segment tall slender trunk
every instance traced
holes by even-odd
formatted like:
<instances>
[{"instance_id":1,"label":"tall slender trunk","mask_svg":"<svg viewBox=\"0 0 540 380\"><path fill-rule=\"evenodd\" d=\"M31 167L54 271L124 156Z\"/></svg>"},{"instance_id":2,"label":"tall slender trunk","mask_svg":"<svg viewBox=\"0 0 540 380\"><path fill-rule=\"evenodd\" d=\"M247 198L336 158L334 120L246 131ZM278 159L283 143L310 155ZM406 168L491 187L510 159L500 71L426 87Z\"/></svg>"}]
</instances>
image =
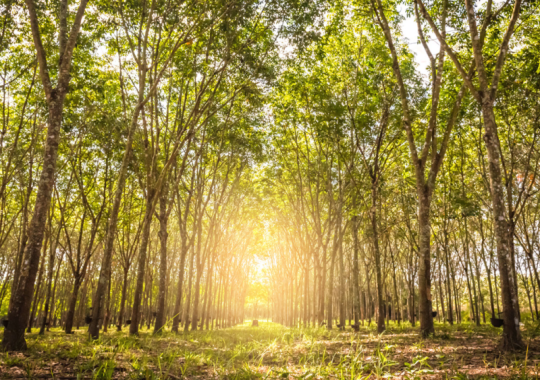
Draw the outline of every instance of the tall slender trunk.
<instances>
[{"instance_id":1,"label":"tall slender trunk","mask_svg":"<svg viewBox=\"0 0 540 380\"><path fill-rule=\"evenodd\" d=\"M351 225L353 237L353 298L353 302L355 314L354 321L355 325L358 326L360 314L359 283L359 263L358 259L359 253L358 230L358 217L356 214L352 219L352 225Z\"/></svg>"},{"instance_id":2,"label":"tall slender trunk","mask_svg":"<svg viewBox=\"0 0 540 380\"><path fill-rule=\"evenodd\" d=\"M129 129L123 158L117 180L117 186L114 195L113 204L109 218L107 229L99 278L97 288L92 305L93 308L92 321L88 328L88 332L93 339L99 339L99 324L104 312L106 294L110 277L112 261L112 256L118 223L118 218L127 176L127 171L131 160L133 136L138 124L138 120L142 107L144 93L140 88L139 93L139 102L134 111Z\"/></svg>"},{"instance_id":3,"label":"tall slender trunk","mask_svg":"<svg viewBox=\"0 0 540 380\"><path fill-rule=\"evenodd\" d=\"M486 319L484 305L484 300L482 292L481 283L481 276L479 268L478 260L476 250L475 253L475 265L476 277L476 281L478 292L478 297L482 310L482 315L484 324L486 323ZM477 317L479 312L479 308L477 305ZM477 325L481 324L478 321Z\"/></svg>"},{"instance_id":4,"label":"tall slender trunk","mask_svg":"<svg viewBox=\"0 0 540 380\"><path fill-rule=\"evenodd\" d=\"M422 336L426 336L435 332L434 329L432 311L431 273L430 248L430 241L431 235L429 214L430 212L430 204L431 200L427 190L420 192L418 201L419 209L418 213L419 235L419 269L418 273L419 293L419 316Z\"/></svg>"},{"instance_id":5,"label":"tall slender trunk","mask_svg":"<svg viewBox=\"0 0 540 380\"><path fill-rule=\"evenodd\" d=\"M539 290L540 288L540 276L539 276L535 261L531 251L527 250L524 250L527 255L529 264L531 265L532 271L534 275L534 277L536 281L536 285ZM531 281L533 281L532 278Z\"/></svg>"},{"instance_id":6,"label":"tall slender trunk","mask_svg":"<svg viewBox=\"0 0 540 380\"><path fill-rule=\"evenodd\" d=\"M179 325L181 314L181 309L183 293L183 287L185 267L185 262L187 254L188 249L187 240L187 236L182 232L182 238L179 270L177 288L177 295L175 303L172 330L174 332L178 332Z\"/></svg>"},{"instance_id":7,"label":"tall slender trunk","mask_svg":"<svg viewBox=\"0 0 540 380\"><path fill-rule=\"evenodd\" d=\"M394 313L398 320L398 324L401 324L401 299L399 295L398 296L397 281L397 277L395 263L394 259L394 255L392 255L393 278L393 290L395 302Z\"/></svg>"},{"instance_id":8,"label":"tall slender trunk","mask_svg":"<svg viewBox=\"0 0 540 380\"><path fill-rule=\"evenodd\" d=\"M41 289L43 273L44 272L45 260L42 260L40 266L39 272L37 280L37 288L34 295L32 304L33 306L29 317L27 331L30 334L32 329L36 311L40 298ZM48 241L48 234L45 239L44 250L46 250Z\"/></svg>"},{"instance_id":9,"label":"tall slender trunk","mask_svg":"<svg viewBox=\"0 0 540 380\"><path fill-rule=\"evenodd\" d=\"M56 167L65 93L54 92L49 102L49 122L41 175L39 181L34 212L28 230L28 237L18 278L18 283L14 284L8 314L9 325L5 329L2 345L7 350L19 351L27 349L24 332L30 317L30 309L34 292L34 286L39 266L44 233L47 216L50 205Z\"/></svg>"},{"instance_id":10,"label":"tall slender trunk","mask_svg":"<svg viewBox=\"0 0 540 380\"><path fill-rule=\"evenodd\" d=\"M492 262L491 255L490 253L490 265L487 264L485 248L484 243L485 245L485 240L483 228L483 224L482 217L480 217L479 222L481 238L481 258L486 270L488 282L490 298L490 303L491 317L494 318L496 317L494 304L493 289L491 275L491 260Z\"/></svg>"},{"instance_id":11,"label":"tall slender trunk","mask_svg":"<svg viewBox=\"0 0 540 380\"><path fill-rule=\"evenodd\" d=\"M184 323L184 330L185 332L189 331L189 321L191 301L192 287L194 264L195 249L191 249L190 262L188 277L188 291L186 296L186 300L185 307L183 315ZM225 304L228 298L224 297L224 302Z\"/></svg>"},{"instance_id":12,"label":"tall slender trunk","mask_svg":"<svg viewBox=\"0 0 540 380\"><path fill-rule=\"evenodd\" d=\"M47 286L46 297L42 321L39 334L44 335L46 326L50 325L50 321L48 321L48 316L50 307L50 303L52 294L52 286L54 270L56 250L58 239L61 230L59 227L55 242L51 241L49 255L49 261L47 273L47 279L46 288Z\"/></svg>"},{"instance_id":13,"label":"tall slender trunk","mask_svg":"<svg viewBox=\"0 0 540 380\"><path fill-rule=\"evenodd\" d=\"M158 302L154 329L154 333L157 333L161 331L165 322L165 306L167 279L167 241L168 237L167 228L168 219L167 206L167 201L168 195L167 186L165 186L160 197L160 213L159 217L160 227L159 233L160 243L160 262L159 279Z\"/></svg>"},{"instance_id":14,"label":"tall slender trunk","mask_svg":"<svg viewBox=\"0 0 540 380\"><path fill-rule=\"evenodd\" d=\"M109 281L109 287L107 293L105 317L103 321L103 332L107 332L109 323L111 316L111 304L112 306L111 293L112 283L113 282ZM86 285L85 287L85 298L86 296Z\"/></svg>"},{"instance_id":15,"label":"tall slender trunk","mask_svg":"<svg viewBox=\"0 0 540 380\"><path fill-rule=\"evenodd\" d=\"M212 320L211 309L213 294L213 273L215 257L212 257L211 264L207 272L207 279L205 289L205 293L203 311L201 321L201 329L204 324L206 330L210 329L209 328L212 324Z\"/></svg>"},{"instance_id":16,"label":"tall slender trunk","mask_svg":"<svg viewBox=\"0 0 540 380\"><path fill-rule=\"evenodd\" d=\"M197 225L197 245L196 252L197 262L196 269L197 271L196 276L196 280L194 288L193 312L192 316L191 325L191 330L194 331L198 329L199 310L200 290L200 285L202 274L204 267L204 263L201 259L202 233L202 220L203 214L201 212L198 218Z\"/></svg>"},{"instance_id":17,"label":"tall slender trunk","mask_svg":"<svg viewBox=\"0 0 540 380\"><path fill-rule=\"evenodd\" d=\"M439 272L438 278L439 286L439 295L441 307L443 322L445 322L444 319L446 315L445 304L445 299L443 294L442 277L442 262L439 258ZM437 252L438 256L439 257L439 252ZM440 319L439 317L439 321L440 323Z\"/></svg>"},{"instance_id":18,"label":"tall slender trunk","mask_svg":"<svg viewBox=\"0 0 540 380\"><path fill-rule=\"evenodd\" d=\"M339 318L341 327L343 330L345 326L346 314L346 294L347 294L345 286L345 273L343 251L343 236L340 225L339 235L340 233L339 240L338 257L340 277L339 313Z\"/></svg>"},{"instance_id":19,"label":"tall slender trunk","mask_svg":"<svg viewBox=\"0 0 540 380\"><path fill-rule=\"evenodd\" d=\"M310 317L310 308L309 285L309 267L308 260L306 260L304 264L304 298L303 302L304 312L303 320L304 318L303 325L305 327L309 327Z\"/></svg>"},{"instance_id":20,"label":"tall slender trunk","mask_svg":"<svg viewBox=\"0 0 540 380\"><path fill-rule=\"evenodd\" d=\"M327 313L327 329L332 329L333 319L333 293L334 279L335 259L337 247L333 247L331 252L331 261L328 282L328 286L326 295L327 297L326 301Z\"/></svg>"},{"instance_id":21,"label":"tall slender trunk","mask_svg":"<svg viewBox=\"0 0 540 380\"><path fill-rule=\"evenodd\" d=\"M536 286L535 286L533 278L532 279L531 266L530 264L527 260L526 264L529 272L529 276L531 281L531 285L533 290L533 297L534 301L536 318L537 320L540 319L537 300ZM533 318L532 318L533 320L535 319Z\"/></svg>"},{"instance_id":22,"label":"tall slender trunk","mask_svg":"<svg viewBox=\"0 0 540 380\"><path fill-rule=\"evenodd\" d=\"M377 321L377 329L378 333L382 333L385 329L385 317L384 302L383 283L381 265L381 253L379 245L379 239L377 215L377 200L378 194L376 181L372 185L372 203L370 213L370 218L373 236L373 246L375 262L375 266L377 289L378 316Z\"/></svg>"},{"instance_id":23,"label":"tall slender trunk","mask_svg":"<svg viewBox=\"0 0 540 380\"><path fill-rule=\"evenodd\" d=\"M77 274L74 279L74 283L69 303L67 315L66 314L65 330L66 334L71 334L72 332L76 306L77 302L78 294L81 284L81 277Z\"/></svg>"},{"instance_id":24,"label":"tall slender trunk","mask_svg":"<svg viewBox=\"0 0 540 380\"><path fill-rule=\"evenodd\" d=\"M510 240L514 237L509 235L508 222L506 216L504 202L504 192L501 171L501 167L497 137L497 127L492 102L489 95L485 94L481 104L484 121L485 132L484 139L488 154L493 212L494 233L496 241L500 275L501 291L504 313L503 342L503 347L508 350L524 347L519 327L519 301L514 291L515 287L515 283L512 253L510 247Z\"/></svg>"},{"instance_id":25,"label":"tall slender trunk","mask_svg":"<svg viewBox=\"0 0 540 380\"><path fill-rule=\"evenodd\" d=\"M122 331L122 327L123 319L125 312L125 307L127 292L128 281L129 267L125 267L123 271L122 296L121 294L121 298L120 309L118 316L117 325L117 331Z\"/></svg>"},{"instance_id":26,"label":"tall slender trunk","mask_svg":"<svg viewBox=\"0 0 540 380\"><path fill-rule=\"evenodd\" d=\"M145 270L147 263L147 255L153 212L152 204L154 195L153 189L149 189L146 202L146 209L143 224L143 229L141 235L138 258L138 266L135 291L132 311L131 322L129 330L130 335L138 335L139 328L139 324L141 320L141 304L144 288Z\"/></svg>"},{"instance_id":27,"label":"tall slender trunk","mask_svg":"<svg viewBox=\"0 0 540 380\"><path fill-rule=\"evenodd\" d=\"M193 308L191 322L191 330L195 332L198 328L199 314L200 289L201 278L202 278L203 265L197 265L196 281L194 287L193 304Z\"/></svg>"},{"instance_id":28,"label":"tall slender trunk","mask_svg":"<svg viewBox=\"0 0 540 380\"><path fill-rule=\"evenodd\" d=\"M448 249L448 240L447 231L445 227L444 234L445 234L444 238L445 244L444 251L445 255L446 273L446 282L448 302L448 322L453 326L454 320L452 302L452 289L450 275L450 269Z\"/></svg>"},{"instance_id":29,"label":"tall slender trunk","mask_svg":"<svg viewBox=\"0 0 540 380\"><path fill-rule=\"evenodd\" d=\"M56 318L54 317L56 312L56 303L55 305L56 297L56 291L58 283L58 279L60 272L60 268L61 270L60 264L62 261L64 255L63 251L62 254L60 258L58 267L55 276L54 284L52 292L52 297L51 308L50 312L49 319L53 324L53 327L57 326L56 325ZM49 323L47 327L47 331L49 331L51 324Z\"/></svg>"}]
</instances>

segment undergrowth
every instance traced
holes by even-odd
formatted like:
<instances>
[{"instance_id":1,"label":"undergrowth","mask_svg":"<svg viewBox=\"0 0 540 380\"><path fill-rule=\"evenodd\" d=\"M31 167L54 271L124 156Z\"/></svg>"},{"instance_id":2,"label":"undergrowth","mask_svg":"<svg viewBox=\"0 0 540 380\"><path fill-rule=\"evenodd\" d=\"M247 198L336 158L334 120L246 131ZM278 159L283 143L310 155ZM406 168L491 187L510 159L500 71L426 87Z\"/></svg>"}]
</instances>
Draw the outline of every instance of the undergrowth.
<instances>
[{"instance_id":1,"label":"undergrowth","mask_svg":"<svg viewBox=\"0 0 540 380\"><path fill-rule=\"evenodd\" d=\"M318 328L290 328L270 322L260 322L260 327L253 327L247 322L233 328L176 334L169 332L153 335L151 330L142 330L138 337L129 337L126 332L112 331L101 335L101 339L94 341L88 339L85 330L77 330L74 335L65 335L60 329L53 329L44 336L28 334L29 351L22 353L3 353L0 357L0 378L125 379L302 379L340 379L391 378L396 377L409 379L430 378L455 379L482 378L536 378L540 372L538 341L535 324L526 325L523 332L528 345L527 352L503 354L496 348L501 331L485 324L479 327L472 324L450 325L436 324L436 334L428 339L420 339L418 329L406 324L390 324L384 334L377 334L374 324L362 326L359 331Z\"/></svg>"}]
</instances>

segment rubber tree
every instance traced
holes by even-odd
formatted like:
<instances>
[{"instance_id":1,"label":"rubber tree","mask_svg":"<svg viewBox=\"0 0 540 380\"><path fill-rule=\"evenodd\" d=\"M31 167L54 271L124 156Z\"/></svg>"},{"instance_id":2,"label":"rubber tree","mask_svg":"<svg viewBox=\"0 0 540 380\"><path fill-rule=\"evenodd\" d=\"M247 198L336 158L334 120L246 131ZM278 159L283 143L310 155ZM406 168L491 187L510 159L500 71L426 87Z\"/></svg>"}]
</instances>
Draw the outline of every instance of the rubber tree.
<instances>
[{"instance_id":1,"label":"rubber tree","mask_svg":"<svg viewBox=\"0 0 540 380\"><path fill-rule=\"evenodd\" d=\"M70 76L73 54L81 27L88 0L81 0L70 31L68 36L68 0L61 0L58 15L58 44L59 58L57 64L58 75L54 87L50 74L50 66L47 59L47 53L43 45L37 9L34 0L25 0L28 13L34 45L39 66L41 83L44 90L48 113L48 127L43 158L42 171L40 175L34 208L28 231L28 239L24 253L24 257L17 283L13 285L8 315L9 325L5 330L2 345L5 350L21 351L27 348L24 332L29 316L34 290L35 281L39 265L46 222L50 206L56 171L56 167L65 99L69 90Z\"/></svg>"},{"instance_id":2,"label":"rubber tree","mask_svg":"<svg viewBox=\"0 0 540 380\"><path fill-rule=\"evenodd\" d=\"M430 213L433 194L436 187L436 181L450 140L451 132L456 122L463 97L465 93L464 85L454 97L454 102L450 114L442 128L442 136L438 137L439 109L444 71L445 51L442 46L436 59L426 42L415 2L415 10L419 36L423 47L430 61L431 71L431 102L427 125L423 134L425 138L422 148L418 150L418 140L413 129L415 114L411 109L410 95L401 67L400 56L394 42L390 25L385 13L385 9L381 0L370 0L377 21L383 32L391 54L394 76L398 86L401 103L402 119L402 124L405 131L416 182L418 225L419 268L418 276L419 290L419 306L421 335L426 336L434 333L432 310L431 277L431 230ZM442 33L445 34L447 1L443 1L441 21L440 19ZM470 78L472 70L465 75Z\"/></svg>"},{"instance_id":3,"label":"rubber tree","mask_svg":"<svg viewBox=\"0 0 540 380\"><path fill-rule=\"evenodd\" d=\"M189 42L193 32L198 25L197 21L187 18L186 25L182 25L179 19L174 20L167 27L176 30L183 29L179 34L175 34L167 48L161 49L150 58L148 49L153 37L151 31L161 19L156 13L156 1L153 0L149 7L142 7L139 16L127 21L122 8L112 10L122 14L122 24L133 59L136 63L138 78L136 99L127 130L127 137L121 165L117 177L111 210L108 222L98 283L92 306L92 320L89 326L88 333L94 339L99 339L99 324L103 321L105 305L111 274L112 257L118 222L118 217L125 185L128 174L128 168L132 158L134 136L139 125L139 118L143 109L157 89L164 74L169 68L172 60L179 48ZM132 35L128 21L132 21L137 27L138 34ZM149 72L154 72L153 81L148 83ZM163 12L172 11L169 9L159 9ZM133 39L140 41L135 46ZM121 73L119 81L123 81ZM120 62L120 71L122 67Z\"/></svg>"},{"instance_id":4,"label":"rubber tree","mask_svg":"<svg viewBox=\"0 0 540 380\"><path fill-rule=\"evenodd\" d=\"M441 48L447 53L471 93L481 109L485 133L483 137L487 152L494 231L497 249L504 314L504 323L502 345L503 350L519 349L524 347L519 327L519 303L516 285L515 271L511 248L513 237L510 233L509 218L505 205L505 193L503 180L499 139L494 108L498 86L509 47L509 43L520 15L521 5L521 0L515 0L509 21L498 50L495 66L491 68L486 67L486 54L483 42L486 34L487 27L507 5L506 2L497 12L493 12L491 0L486 3L484 22L482 27L478 29L474 0L466 0L465 5L469 29L469 34L473 52L473 61L476 69L478 80L478 86L473 83L454 50L448 45L444 31L440 31L422 1L418 0L422 14L440 43ZM487 77L492 72L491 79Z\"/></svg>"}]
</instances>

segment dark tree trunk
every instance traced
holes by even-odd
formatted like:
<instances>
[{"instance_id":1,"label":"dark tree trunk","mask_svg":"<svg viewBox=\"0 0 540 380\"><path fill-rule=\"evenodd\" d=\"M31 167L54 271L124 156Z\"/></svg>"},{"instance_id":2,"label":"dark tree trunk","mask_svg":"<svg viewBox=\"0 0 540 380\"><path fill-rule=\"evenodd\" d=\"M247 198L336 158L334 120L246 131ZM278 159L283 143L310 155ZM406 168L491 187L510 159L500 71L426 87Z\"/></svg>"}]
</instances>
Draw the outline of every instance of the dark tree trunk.
<instances>
[{"instance_id":1,"label":"dark tree trunk","mask_svg":"<svg viewBox=\"0 0 540 380\"><path fill-rule=\"evenodd\" d=\"M333 295L334 279L335 263L337 247L332 247L331 259L329 275L328 279L328 283L326 304L327 310L327 329L330 330L333 328Z\"/></svg>"},{"instance_id":2,"label":"dark tree trunk","mask_svg":"<svg viewBox=\"0 0 540 380\"><path fill-rule=\"evenodd\" d=\"M197 271L197 278L195 281L195 286L193 290L195 292L193 298L193 314L191 318L191 330L197 330L197 325L199 322L199 307L200 291L202 272L204 268L204 262L201 258L202 232L202 222L203 214L204 213L200 212L197 222L197 263L196 267Z\"/></svg>"},{"instance_id":3,"label":"dark tree trunk","mask_svg":"<svg viewBox=\"0 0 540 380\"><path fill-rule=\"evenodd\" d=\"M200 284L202 275L203 265L197 265L197 269L196 280L194 288L194 292L193 309L191 324L191 330L195 332L198 328L199 312L200 290Z\"/></svg>"},{"instance_id":4,"label":"dark tree trunk","mask_svg":"<svg viewBox=\"0 0 540 380\"><path fill-rule=\"evenodd\" d=\"M168 219L167 206L167 201L168 193L166 185L160 198L160 213L159 217L160 227L159 233L160 243L160 258L159 283L158 298L154 333L160 333L165 323L165 307L167 279L167 241L168 237L167 228Z\"/></svg>"},{"instance_id":5,"label":"dark tree trunk","mask_svg":"<svg viewBox=\"0 0 540 380\"><path fill-rule=\"evenodd\" d=\"M77 302L78 295L81 284L81 276L75 276L73 288L70 298L67 315L66 314L65 330L66 334L71 334L73 326L76 306Z\"/></svg>"},{"instance_id":6,"label":"dark tree trunk","mask_svg":"<svg viewBox=\"0 0 540 380\"><path fill-rule=\"evenodd\" d=\"M60 94L56 91L52 94L49 104L49 124L43 162L43 168L39 182L34 210L28 231L28 237L23 260L17 284L14 284L14 290L8 313L9 326L5 328L4 337L2 342L4 349L11 351L26 350L27 346L24 336L24 332L30 317L30 309L34 292L34 286L39 266L40 258L47 215L50 206L56 168L57 154L60 137L60 131L65 93Z\"/></svg>"},{"instance_id":7,"label":"dark tree trunk","mask_svg":"<svg viewBox=\"0 0 540 380\"><path fill-rule=\"evenodd\" d=\"M41 289L43 273L44 272L45 260L41 260L39 272L37 280L37 288L34 295L33 300L33 304L28 323L27 332L30 333L34 323L35 316L40 300ZM47 247L48 241L48 234L45 239L44 250L45 251Z\"/></svg>"},{"instance_id":8,"label":"dark tree trunk","mask_svg":"<svg viewBox=\"0 0 540 380\"><path fill-rule=\"evenodd\" d=\"M512 253L510 247L510 240L514 237L509 235L509 228L506 216L504 202L504 193L498 144L497 139L497 127L491 99L486 94L482 100L482 112L484 119L485 134L484 139L488 154L493 212L494 231L497 245L497 253L499 264L499 268L504 315L503 340L503 349L510 350L524 347L519 328L519 302L514 291L515 287L515 283Z\"/></svg>"},{"instance_id":9,"label":"dark tree trunk","mask_svg":"<svg viewBox=\"0 0 540 380\"><path fill-rule=\"evenodd\" d=\"M124 270L122 289L122 292L120 309L118 318L117 331L122 331L122 327L123 319L125 312L125 306L127 293L128 277L129 271L129 267L125 267Z\"/></svg>"},{"instance_id":10,"label":"dark tree trunk","mask_svg":"<svg viewBox=\"0 0 540 380\"><path fill-rule=\"evenodd\" d=\"M131 129L129 132L122 164L118 175L117 186L115 192L112 209L110 214L105 242L98 284L92 305L92 321L88 329L89 335L94 339L99 339L99 325L105 306L106 293L108 289L108 282L110 278L114 243L116 236L118 221L118 217L127 175L128 166L131 159L133 135L140 111L140 107L136 107L132 122Z\"/></svg>"},{"instance_id":11,"label":"dark tree trunk","mask_svg":"<svg viewBox=\"0 0 540 380\"><path fill-rule=\"evenodd\" d=\"M148 247L151 226L153 211L152 202L154 194L151 189L147 196L145 216L143 223L143 227L139 249L138 262L138 266L134 299L132 311L131 322L129 330L130 335L138 335L141 312L141 304L143 293L144 281Z\"/></svg>"},{"instance_id":12,"label":"dark tree trunk","mask_svg":"<svg viewBox=\"0 0 540 380\"><path fill-rule=\"evenodd\" d=\"M382 333L385 329L385 317L384 302L383 283L381 265L381 253L379 245L379 239L377 215L377 200L378 194L376 180L372 185L372 203L370 213L371 224L373 236L373 244L375 263L375 267L377 287L378 319L377 317L377 329L378 333Z\"/></svg>"},{"instance_id":13,"label":"dark tree trunk","mask_svg":"<svg viewBox=\"0 0 540 380\"><path fill-rule=\"evenodd\" d=\"M39 334L42 335L45 333L45 329L47 325L48 319L48 315L50 306L50 302L52 289L52 282L53 278L55 257L56 243L51 242L51 245L49 257L49 262L47 276L47 290L45 303L42 321ZM60 227L59 230L60 233Z\"/></svg>"},{"instance_id":14,"label":"dark tree trunk","mask_svg":"<svg viewBox=\"0 0 540 380\"><path fill-rule=\"evenodd\" d=\"M354 317L354 325L358 326L360 314L359 283L359 269L358 256L359 252L358 241L358 216L354 215L352 219L353 246L353 293Z\"/></svg>"},{"instance_id":15,"label":"dark tree trunk","mask_svg":"<svg viewBox=\"0 0 540 380\"><path fill-rule=\"evenodd\" d=\"M431 234L429 214L430 208L430 197L425 190L419 198L418 225L419 223L419 254L420 262L418 274L419 290L419 317L422 335L425 336L434 333L434 328L432 312L431 272L430 249L430 240Z\"/></svg>"},{"instance_id":16,"label":"dark tree trunk","mask_svg":"<svg viewBox=\"0 0 540 380\"><path fill-rule=\"evenodd\" d=\"M193 279L194 261L195 252L192 246L190 258L190 263L188 275L188 280L187 293L184 311L183 313L184 325L184 330L185 332L189 331L190 305L191 306L192 283ZM224 302L226 302L227 298L224 298ZM223 314L226 315L226 313Z\"/></svg>"},{"instance_id":17,"label":"dark tree trunk","mask_svg":"<svg viewBox=\"0 0 540 380\"><path fill-rule=\"evenodd\" d=\"M175 303L172 330L174 332L178 332L179 325L180 319L183 293L184 271L185 263L188 249L187 240L187 236L182 235L182 242L181 253L178 278L177 291L177 295Z\"/></svg>"}]
</instances>

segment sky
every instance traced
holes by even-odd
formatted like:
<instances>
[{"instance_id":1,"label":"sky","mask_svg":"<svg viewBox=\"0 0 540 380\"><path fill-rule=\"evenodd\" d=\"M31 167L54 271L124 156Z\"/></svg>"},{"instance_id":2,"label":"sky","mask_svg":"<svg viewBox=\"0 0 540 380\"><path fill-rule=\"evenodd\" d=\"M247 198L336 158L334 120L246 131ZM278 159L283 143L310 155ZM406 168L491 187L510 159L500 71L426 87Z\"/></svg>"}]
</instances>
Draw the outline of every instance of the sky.
<instances>
[{"instance_id":1,"label":"sky","mask_svg":"<svg viewBox=\"0 0 540 380\"><path fill-rule=\"evenodd\" d=\"M416 22L414 16L410 16L405 18L401 25L404 37L406 38L411 50L415 55L416 61L421 69L422 69L429 65L429 59L422 45L419 40L418 36L418 32ZM431 51L434 56L438 53L439 49L439 44L436 40L435 35L426 35L426 39L428 40L428 45ZM403 10L402 14L405 16L405 12Z\"/></svg>"}]
</instances>

